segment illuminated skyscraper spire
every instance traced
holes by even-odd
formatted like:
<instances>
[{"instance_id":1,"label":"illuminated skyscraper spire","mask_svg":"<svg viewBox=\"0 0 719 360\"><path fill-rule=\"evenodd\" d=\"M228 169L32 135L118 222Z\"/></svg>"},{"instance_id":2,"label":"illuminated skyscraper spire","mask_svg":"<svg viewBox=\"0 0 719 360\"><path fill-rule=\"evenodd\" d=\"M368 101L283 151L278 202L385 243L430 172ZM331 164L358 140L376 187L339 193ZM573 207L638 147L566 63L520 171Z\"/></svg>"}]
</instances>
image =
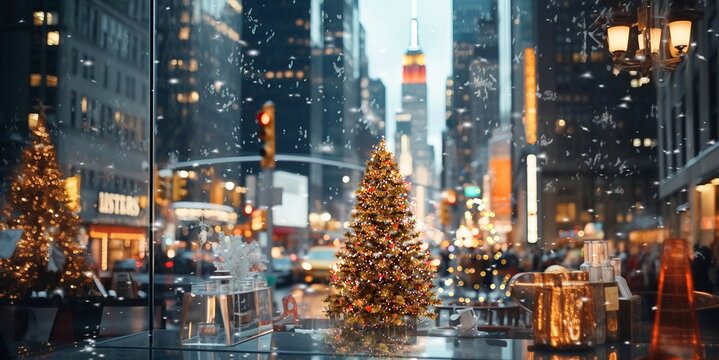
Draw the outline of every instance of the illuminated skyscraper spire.
<instances>
[{"instance_id":1,"label":"illuminated skyscraper spire","mask_svg":"<svg viewBox=\"0 0 719 360\"><path fill-rule=\"evenodd\" d=\"M420 50L418 39L418 29L417 8L417 4L416 0L412 0L411 5L411 14L410 43L409 50Z\"/></svg>"},{"instance_id":2,"label":"illuminated skyscraper spire","mask_svg":"<svg viewBox=\"0 0 719 360\"><path fill-rule=\"evenodd\" d=\"M406 53L403 59L403 83L425 83L426 79L425 60L424 56L420 48L418 40L418 30L417 7L416 0L412 0L411 5L410 44Z\"/></svg>"}]
</instances>

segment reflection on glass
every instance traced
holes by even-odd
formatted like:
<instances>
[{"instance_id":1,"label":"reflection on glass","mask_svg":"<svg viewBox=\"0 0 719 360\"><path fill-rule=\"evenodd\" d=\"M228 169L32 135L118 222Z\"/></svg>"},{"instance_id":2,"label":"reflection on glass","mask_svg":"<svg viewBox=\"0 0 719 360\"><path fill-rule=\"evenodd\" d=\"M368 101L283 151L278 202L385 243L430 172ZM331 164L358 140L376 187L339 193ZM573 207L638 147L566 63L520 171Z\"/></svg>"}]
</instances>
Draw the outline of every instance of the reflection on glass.
<instances>
[{"instance_id":1,"label":"reflection on glass","mask_svg":"<svg viewBox=\"0 0 719 360\"><path fill-rule=\"evenodd\" d=\"M603 16L618 13L604 2L511 0L418 1L413 12L412 1L360 0L7 0L0 2L0 70L0 312L10 326L0 326L0 337L13 354L32 354L45 345L109 337L148 329L153 311L155 328L172 333L180 331L182 297L211 275L220 259L210 251L220 232L264 244L269 268L266 281L278 300L291 293L296 298L304 329L323 323L321 299L331 293L324 276L342 243L369 148L384 137L394 151L411 192L422 246L433 254L429 262L438 275L437 294L444 304L512 303L509 279L518 272L541 271L553 265L577 268L585 240L607 240L610 255L622 258L623 276L634 293L651 294L659 287L663 238L680 237L690 240L690 269L698 306L719 290L719 200L719 165L719 57L716 32L717 7L711 2L654 0L651 15L665 17L666 22L606 31ZM615 59L610 51L624 50L631 56L642 46L687 55L659 71L654 57L618 73ZM275 104L275 168L260 168L261 151L270 145L261 139L257 114L268 100ZM717 328L705 308L696 313L702 336L714 343ZM649 340L648 317L654 304L653 295L641 295L644 308L638 339ZM638 0L618 10L639 14ZM522 320L506 334L530 331ZM43 126L47 135L40 143L35 132ZM197 222L208 224L204 241ZM652 43L631 40L639 32Z\"/></svg>"},{"instance_id":2,"label":"reflection on glass","mask_svg":"<svg viewBox=\"0 0 719 360\"><path fill-rule=\"evenodd\" d=\"M3 74L0 108L0 204L4 210L0 217L2 253L0 257L0 313L12 325L1 327L0 340L11 356L46 348L39 343L55 344L95 337L122 335L147 329L148 247L148 163L149 109L148 100L149 0L123 2L107 1L64 0L60 1L4 1L0 7L0 39L6 55L0 61ZM6 247L6 238L17 242L15 249ZM23 231L18 237L11 235L14 229Z\"/></svg>"},{"instance_id":3,"label":"reflection on glass","mask_svg":"<svg viewBox=\"0 0 719 360\"><path fill-rule=\"evenodd\" d=\"M331 327L325 337L325 341L331 348L336 355L353 355L362 354L373 357L392 356L399 354L406 354L414 352L418 350L416 339L409 327L398 327L381 330L366 328L360 326L341 323Z\"/></svg>"}]
</instances>

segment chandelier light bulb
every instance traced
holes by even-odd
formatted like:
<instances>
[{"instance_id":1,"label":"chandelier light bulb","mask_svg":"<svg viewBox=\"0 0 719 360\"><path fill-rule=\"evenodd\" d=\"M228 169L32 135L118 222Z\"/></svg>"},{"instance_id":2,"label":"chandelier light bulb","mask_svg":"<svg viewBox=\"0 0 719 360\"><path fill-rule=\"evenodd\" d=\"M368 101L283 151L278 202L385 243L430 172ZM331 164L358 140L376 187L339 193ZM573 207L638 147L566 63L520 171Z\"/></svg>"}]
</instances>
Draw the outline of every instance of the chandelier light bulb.
<instances>
[{"instance_id":1,"label":"chandelier light bulb","mask_svg":"<svg viewBox=\"0 0 719 360\"><path fill-rule=\"evenodd\" d=\"M672 45L681 51L688 48L691 38L691 34L692 22L688 20L677 20L669 23L669 28L671 39Z\"/></svg>"},{"instance_id":2,"label":"chandelier light bulb","mask_svg":"<svg viewBox=\"0 0 719 360\"><path fill-rule=\"evenodd\" d=\"M626 52L627 50L629 39L629 34L630 26L612 26L607 29L607 35L609 51L612 53L619 52Z\"/></svg>"}]
</instances>

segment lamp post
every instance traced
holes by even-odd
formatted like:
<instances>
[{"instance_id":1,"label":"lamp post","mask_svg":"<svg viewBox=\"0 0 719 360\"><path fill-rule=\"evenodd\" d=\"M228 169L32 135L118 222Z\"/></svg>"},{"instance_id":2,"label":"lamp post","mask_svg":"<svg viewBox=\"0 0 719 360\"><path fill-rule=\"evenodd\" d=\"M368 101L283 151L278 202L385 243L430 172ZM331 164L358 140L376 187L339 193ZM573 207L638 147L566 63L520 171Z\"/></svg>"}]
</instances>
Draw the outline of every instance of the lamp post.
<instances>
[{"instance_id":1,"label":"lamp post","mask_svg":"<svg viewBox=\"0 0 719 360\"><path fill-rule=\"evenodd\" d=\"M616 5L605 10L603 18L605 25L608 51L612 54L615 75L622 71L636 72L647 79L653 70L675 71L689 50L693 23L702 17L703 13L695 8L688 0L682 1L674 1L664 16L656 16L651 0L642 0L637 10L630 10L627 6Z\"/></svg>"}]
</instances>

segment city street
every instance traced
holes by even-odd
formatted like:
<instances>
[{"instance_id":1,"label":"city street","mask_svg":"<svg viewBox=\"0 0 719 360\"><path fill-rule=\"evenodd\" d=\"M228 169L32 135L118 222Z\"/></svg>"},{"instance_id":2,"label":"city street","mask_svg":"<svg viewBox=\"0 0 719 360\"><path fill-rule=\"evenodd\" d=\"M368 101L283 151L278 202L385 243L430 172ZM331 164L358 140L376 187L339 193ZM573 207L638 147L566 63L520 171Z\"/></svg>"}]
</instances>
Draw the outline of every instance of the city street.
<instances>
[{"instance_id":1,"label":"city street","mask_svg":"<svg viewBox=\"0 0 719 360\"><path fill-rule=\"evenodd\" d=\"M322 301L331 291L330 287L325 284L299 284L275 289L273 293L275 304L281 307L281 299L288 295L292 295L298 303L298 311L301 317L307 319L317 319L328 318L323 312L324 306ZM281 313L281 308L279 309Z\"/></svg>"},{"instance_id":2,"label":"city street","mask_svg":"<svg viewBox=\"0 0 719 360\"><path fill-rule=\"evenodd\" d=\"M482 340L466 347L466 337L504 339L488 357L510 360L506 347L529 353L544 346L564 349L623 343L628 350L671 343L652 357L690 338L695 351L701 338L718 349L719 317L719 5L707 0L572 1L515 0L0 0L0 42L8 55L0 58L0 68L6 69L0 88L0 310L0 359L40 356L72 344L90 344L82 350L94 360L93 344L132 337L146 343L145 330L156 329L166 342L147 345L179 352L170 358L189 358L187 346L230 347L231 351L206 351L211 360L225 360L245 351L277 358L287 355L320 356L316 349L286 346L330 334L329 327L399 333L421 323L423 334L451 350L444 358L484 356ZM305 321L287 326L281 322L290 313Z\"/></svg>"}]
</instances>

